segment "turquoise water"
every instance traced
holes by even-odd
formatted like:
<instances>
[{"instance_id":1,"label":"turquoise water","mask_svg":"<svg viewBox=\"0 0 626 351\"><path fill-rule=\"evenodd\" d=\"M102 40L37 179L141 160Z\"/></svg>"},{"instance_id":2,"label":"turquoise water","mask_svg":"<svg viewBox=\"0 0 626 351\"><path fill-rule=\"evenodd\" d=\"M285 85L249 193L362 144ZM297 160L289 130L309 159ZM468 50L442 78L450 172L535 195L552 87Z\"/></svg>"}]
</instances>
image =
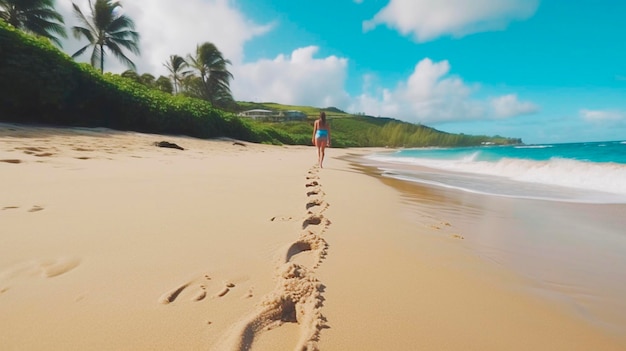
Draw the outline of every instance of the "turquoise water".
<instances>
[{"instance_id":1,"label":"turquoise water","mask_svg":"<svg viewBox=\"0 0 626 351\"><path fill-rule=\"evenodd\" d=\"M626 218L626 141L508 146L486 146L461 148L430 148L397 150L367 155L364 163L379 169L383 176L410 182L418 190L406 196L416 224L428 226L430 219L451 224L450 228L463 237L463 244L475 252L477 256L529 279L530 290L563 304L584 319L621 337L626 335L626 282Z\"/></svg>"},{"instance_id":2,"label":"turquoise water","mask_svg":"<svg viewBox=\"0 0 626 351\"><path fill-rule=\"evenodd\" d=\"M461 148L435 148L405 149L393 152L370 155L368 159L377 162L384 171L384 175L400 179L472 192L493 195L561 201L593 203L626 203L626 141L609 141L579 143L506 146L485 146ZM447 171L442 173L435 170Z\"/></svg>"}]
</instances>

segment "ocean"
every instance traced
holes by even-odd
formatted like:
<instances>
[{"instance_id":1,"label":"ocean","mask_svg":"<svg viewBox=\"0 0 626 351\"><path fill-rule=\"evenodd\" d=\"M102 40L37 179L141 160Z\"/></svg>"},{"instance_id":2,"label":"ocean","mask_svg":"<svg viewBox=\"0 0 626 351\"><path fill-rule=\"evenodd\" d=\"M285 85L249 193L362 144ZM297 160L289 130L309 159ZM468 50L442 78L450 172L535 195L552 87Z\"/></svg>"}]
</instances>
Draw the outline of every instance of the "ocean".
<instances>
[{"instance_id":1,"label":"ocean","mask_svg":"<svg viewBox=\"0 0 626 351\"><path fill-rule=\"evenodd\" d=\"M500 146L489 146L458 148L437 148L407 149L386 153L370 155L368 159L381 162L389 166L383 166L384 175L408 181L418 182L465 191L501 196L561 201L597 203L626 203L626 141ZM398 165L427 167L418 169L398 167ZM437 172L432 172L427 169L448 171L445 176Z\"/></svg>"},{"instance_id":2,"label":"ocean","mask_svg":"<svg viewBox=\"0 0 626 351\"><path fill-rule=\"evenodd\" d=\"M407 216L418 226L441 229L428 231L434 235L463 238L455 241L485 261L513 272L528 282L522 288L562 304L574 314L621 337L626 337L626 223L626 141L503 146L487 145L477 147L404 149L379 152L365 156L359 163L375 171L383 182L400 190L406 204Z\"/></svg>"}]
</instances>

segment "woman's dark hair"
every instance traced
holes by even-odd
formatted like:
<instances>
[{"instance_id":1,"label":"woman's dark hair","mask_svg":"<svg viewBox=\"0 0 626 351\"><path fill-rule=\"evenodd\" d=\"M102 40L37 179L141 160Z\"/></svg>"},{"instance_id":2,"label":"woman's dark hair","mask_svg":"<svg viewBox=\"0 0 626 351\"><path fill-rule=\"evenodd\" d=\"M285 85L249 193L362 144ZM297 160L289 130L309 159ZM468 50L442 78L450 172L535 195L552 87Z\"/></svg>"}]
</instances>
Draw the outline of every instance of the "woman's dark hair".
<instances>
[{"instance_id":1,"label":"woman's dark hair","mask_svg":"<svg viewBox=\"0 0 626 351\"><path fill-rule=\"evenodd\" d=\"M326 122L326 116L325 112L321 111L323 112L320 112L320 118L322 123L325 124Z\"/></svg>"}]
</instances>

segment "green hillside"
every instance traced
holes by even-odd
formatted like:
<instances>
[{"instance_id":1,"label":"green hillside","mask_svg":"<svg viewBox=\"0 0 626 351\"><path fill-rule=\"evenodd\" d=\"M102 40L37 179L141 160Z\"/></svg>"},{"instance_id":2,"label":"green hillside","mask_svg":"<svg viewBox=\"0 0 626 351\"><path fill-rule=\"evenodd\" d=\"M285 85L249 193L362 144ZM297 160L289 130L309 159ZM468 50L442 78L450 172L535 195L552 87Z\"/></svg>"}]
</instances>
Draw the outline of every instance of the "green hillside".
<instances>
[{"instance_id":1,"label":"green hillside","mask_svg":"<svg viewBox=\"0 0 626 351\"><path fill-rule=\"evenodd\" d=\"M304 112L307 116L307 122L266 123L275 129L287 133L293 139L295 144L310 144L312 133L312 124L318 116L320 111L325 111L331 126L333 146L338 147L415 147L438 146L475 146L483 143L506 144L522 144L521 139L509 138L494 136L455 134L443 132L427 126L409 123L394 119L361 115L352 115L333 107L321 108L306 106L284 105L273 103L261 103L239 102L239 111L254 109L265 109L275 111L297 110Z\"/></svg>"},{"instance_id":2,"label":"green hillside","mask_svg":"<svg viewBox=\"0 0 626 351\"><path fill-rule=\"evenodd\" d=\"M380 146L402 147L479 145L484 142L499 144L521 143L520 139L445 133L429 127L407 123L392 119L349 114L332 107L291 106L274 103L238 102L231 112L214 108L208 101L177 95L173 95L146 87L129 79L110 73L102 74L87 64L79 64L45 40L25 34L0 20L0 122L39 123L66 126L105 127L116 129L165 134L187 135L200 138L227 137L258 143L311 145L312 123L321 110L326 111L332 128L333 147ZM308 115L307 121L279 123L265 123L237 117L237 112L255 108L275 110L299 110Z\"/></svg>"}]
</instances>

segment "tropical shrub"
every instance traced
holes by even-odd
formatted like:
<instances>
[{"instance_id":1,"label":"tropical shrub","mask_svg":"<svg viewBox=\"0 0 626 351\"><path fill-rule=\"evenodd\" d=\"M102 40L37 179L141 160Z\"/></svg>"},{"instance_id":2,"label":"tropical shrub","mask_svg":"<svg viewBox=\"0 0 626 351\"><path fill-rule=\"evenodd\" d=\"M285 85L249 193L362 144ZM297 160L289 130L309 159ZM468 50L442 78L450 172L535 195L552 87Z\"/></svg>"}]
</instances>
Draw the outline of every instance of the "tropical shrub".
<instances>
[{"instance_id":1,"label":"tropical shrub","mask_svg":"<svg viewBox=\"0 0 626 351\"><path fill-rule=\"evenodd\" d=\"M214 108L207 101L181 96L176 96L154 89L150 89L132 80L110 73L102 74L88 64L79 64L44 40L23 33L0 21L0 120L13 122L112 128L116 129L168 134L181 134L203 138L224 136L257 142L283 143L292 141L287 134L261 126L252 126L233 115Z\"/></svg>"}]
</instances>

